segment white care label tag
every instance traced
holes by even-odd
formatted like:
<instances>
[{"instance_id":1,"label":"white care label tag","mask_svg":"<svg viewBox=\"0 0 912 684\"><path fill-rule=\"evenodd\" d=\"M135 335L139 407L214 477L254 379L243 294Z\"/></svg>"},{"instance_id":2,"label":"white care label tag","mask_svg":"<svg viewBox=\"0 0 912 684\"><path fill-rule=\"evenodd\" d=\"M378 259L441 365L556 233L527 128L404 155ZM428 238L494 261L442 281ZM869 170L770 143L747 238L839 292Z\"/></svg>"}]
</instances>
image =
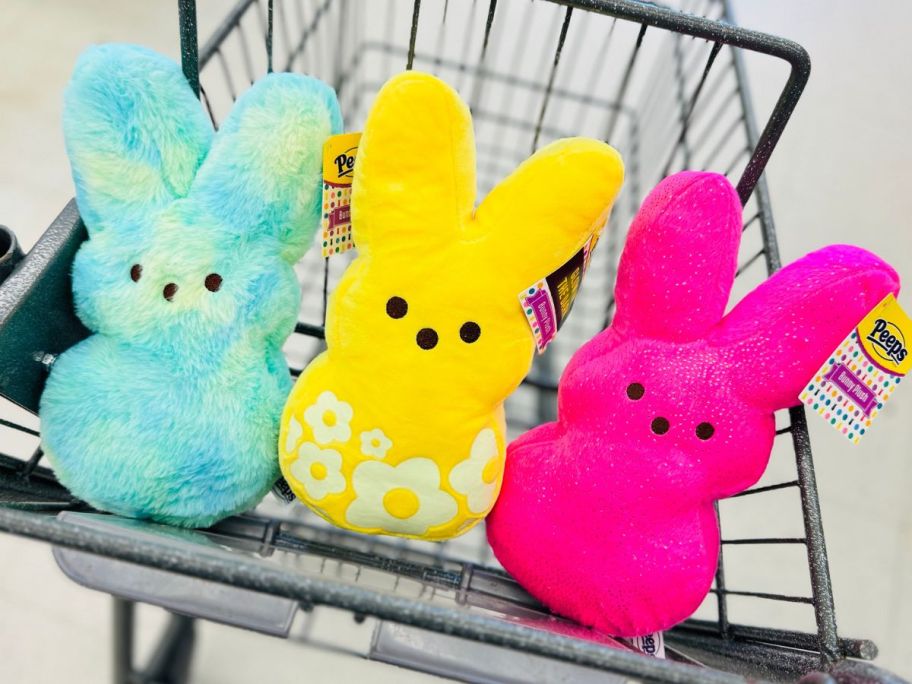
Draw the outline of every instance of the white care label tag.
<instances>
[{"instance_id":1,"label":"white care label tag","mask_svg":"<svg viewBox=\"0 0 912 684\"><path fill-rule=\"evenodd\" d=\"M648 656L662 659L666 659L663 634L661 631L643 636L621 640L635 649Z\"/></svg>"},{"instance_id":2,"label":"white care label tag","mask_svg":"<svg viewBox=\"0 0 912 684\"><path fill-rule=\"evenodd\" d=\"M594 233L571 259L555 271L520 292L518 296L523 309L534 336L538 353L543 353L555 336L570 312L599 237L599 233Z\"/></svg>"},{"instance_id":3,"label":"white care label tag","mask_svg":"<svg viewBox=\"0 0 912 684\"><path fill-rule=\"evenodd\" d=\"M293 502L296 498L290 486L284 478L280 477L273 486L271 490L272 494L281 502L287 504Z\"/></svg>"},{"instance_id":4,"label":"white care label tag","mask_svg":"<svg viewBox=\"0 0 912 684\"><path fill-rule=\"evenodd\" d=\"M858 443L912 365L912 357L908 352L907 342L912 336L912 322L891 293L878 304L843 341L812 378L800 394L800 400L853 443Z\"/></svg>"}]
</instances>

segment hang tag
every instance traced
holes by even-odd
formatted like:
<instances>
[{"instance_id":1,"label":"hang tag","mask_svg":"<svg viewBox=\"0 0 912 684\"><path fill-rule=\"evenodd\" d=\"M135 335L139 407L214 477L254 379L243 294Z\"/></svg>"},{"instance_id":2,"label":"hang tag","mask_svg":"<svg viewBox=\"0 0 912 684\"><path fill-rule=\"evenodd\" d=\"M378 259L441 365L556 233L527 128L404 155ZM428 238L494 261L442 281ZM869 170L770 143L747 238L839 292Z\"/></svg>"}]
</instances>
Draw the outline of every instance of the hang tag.
<instances>
[{"instance_id":1,"label":"hang tag","mask_svg":"<svg viewBox=\"0 0 912 684\"><path fill-rule=\"evenodd\" d=\"M825 362L800 394L801 401L820 415L824 420L854 443L858 443L912 365L912 356L908 353L907 340L912 339L912 322L891 293L879 303L858 325Z\"/></svg>"},{"instance_id":2,"label":"hang tag","mask_svg":"<svg viewBox=\"0 0 912 684\"><path fill-rule=\"evenodd\" d=\"M323 149L322 257L326 258L335 254L343 253L353 248L350 211L352 178L361 132L333 135L326 140Z\"/></svg>"},{"instance_id":3,"label":"hang tag","mask_svg":"<svg viewBox=\"0 0 912 684\"><path fill-rule=\"evenodd\" d=\"M531 285L519 293L518 297L534 336L538 352L543 353L565 321L571 310L599 237L600 233L594 233L570 260L551 274Z\"/></svg>"},{"instance_id":4,"label":"hang tag","mask_svg":"<svg viewBox=\"0 0 912 684\"><path fill-rule=\"evenodd\" d=\"M663 634L661 631L643 636L626 639L623 639L624 642L645 655L656 658L665 659L666 657Z\"/></svg>"}]
</instances>

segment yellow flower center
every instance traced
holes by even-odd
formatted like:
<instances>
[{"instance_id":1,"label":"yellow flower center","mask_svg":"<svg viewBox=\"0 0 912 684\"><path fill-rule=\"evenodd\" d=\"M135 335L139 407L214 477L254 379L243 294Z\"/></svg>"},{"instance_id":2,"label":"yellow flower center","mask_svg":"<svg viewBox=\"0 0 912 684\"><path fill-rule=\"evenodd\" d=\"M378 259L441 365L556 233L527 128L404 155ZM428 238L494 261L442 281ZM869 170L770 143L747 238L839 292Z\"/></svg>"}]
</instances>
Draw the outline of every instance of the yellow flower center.
<instances>
[{"instance_id":1,"label":"yellow flower center","mask_svg":"<svg viewBox=\"0 0 912 684\"><path fill-rule=\"evenodd\" d=\"M500 460L499 456L495 456L488 461L485 465L482 472L482 478L485 483L489 485L495 482L499 476L500 472Z\"/></svg>"},{"instance_id":2,"label":"yellow flower center","mask_svg":"<svg viewBox=\"0 0 912 684\"><path fill-rule=\"evenodd\" d=\"M417 513L419 508L419 500L416 494L408 488L398 487L390 490L383 496L383 506L390 515L399 519L406 519L411 517Z\"/></svg>"},{"instance_id":3,"label":"yellow flower center","mask_svg":"<svg viewBox=\"0 0 912 684\"><path fill-rule=\"evenodd\" d=\"M329 427L335 426L337 421L335 413L332 411L328 410L323 413L322 420L324 424Z\"/></svg>"},{"instance_id":4,"label":"yellow flower center","mask_svg":"<svg viewBox=\"0 0 912 684\"><path fill-rule=\"evenodd\" d=\"M380 447L380 442L379 438L375 437L370 440L370 442L371 446L375 449Z\"/></svg>"},{"instance_id":5,"label":"yellow flower center","mask_svg":"<svg viewBox=\"0 0 912 684\"><path fill-rule=\"evenodd\" d=\"M328 472L327 467L323 463L317 462L313 462L310 467L310 473L313 478L317 480L323 480L327 476Z\"/></svg>"}]
</instances>

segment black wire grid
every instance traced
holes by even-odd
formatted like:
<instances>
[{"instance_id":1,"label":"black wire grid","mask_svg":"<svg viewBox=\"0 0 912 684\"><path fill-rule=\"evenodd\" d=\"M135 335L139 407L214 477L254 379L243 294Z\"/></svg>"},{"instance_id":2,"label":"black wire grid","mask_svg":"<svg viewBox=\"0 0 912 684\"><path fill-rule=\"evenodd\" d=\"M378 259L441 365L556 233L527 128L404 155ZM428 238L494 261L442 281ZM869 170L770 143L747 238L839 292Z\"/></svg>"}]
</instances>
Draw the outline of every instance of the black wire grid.
<instances>
[{"instance_id":1,"label":"black wire grid","mask_svg":"<svg viewBox=\"0 0 912 684\"><path fill-rule=\"evenodd\" d=\"M586 135L605 140L621 150L627 166L627 184L608 224L568 323L506 407L512 435L554 416L557 377L574 350L611 321L616 266L625 230L646 192L665 175L684 168L718 170L736 181L746 217L734 300L781 266L767 188L761 175L809 76L809 58L798 44L734 26L726 0L686 0L677 10L630 0L382 0L240 0L199 49L195 0L178 0L183 70L216 126L238 95L266 70L293 70L317 75L337 89L348 130L358 130L374 94L388 77L405 67L431 71L454 85L471 106L476 129L480 197L536 148L560 136ZM369 616L652 680L695 681L726 679L721 671L653 660L584 640L495 620L464 610L472 591L534 605L494 564L481 532L442 545L366 538L327 528L301 509L267 507L219 525L212 534L226 547L257 541L260 555L312 556L386 574L394 584L383 593L333 576L303 576L291 563L263 566L242 555L213 560L186 550L157 548L60 521L51 514L87 508L69 497L42 465L35 420L23 413L21 420L0 420L0 434L18 437L23 453L0 447L0 529L105 556L299 600L304 609L321 603L349 610L359 619ZM893 677L857 660L876 656L872 642L838 637L810 444L802 406L777 415L779 427L771 466L758 486L719 504L723 548L713 591L695 617L666 634L671 658L748 675L790 679L819 669L845 680ZM85 233L72 201L0 290L0 394L34 413L48 367L59 353L87 334L73 314L67 269ZM321 350L326 297L350 259L322 260L314 248L297 267L305 293L300 322L286 352L297 369ZM745 76L744 52L787 63L791 72L762 130L755 117ZM156 666L184 658L173 649L188 636L188 618L174 618L171 641L164 639ZM400 579L424 582L432 598L452 591L452 605L439 606L423 591L419 598L401 596ZM132 604L120 601L114 617L126 634L132 629ZM781 560L776 578L757 575L757 558ZM129 639L118 646L118 673L130 673Z\"/></svg>"}]
</instances>

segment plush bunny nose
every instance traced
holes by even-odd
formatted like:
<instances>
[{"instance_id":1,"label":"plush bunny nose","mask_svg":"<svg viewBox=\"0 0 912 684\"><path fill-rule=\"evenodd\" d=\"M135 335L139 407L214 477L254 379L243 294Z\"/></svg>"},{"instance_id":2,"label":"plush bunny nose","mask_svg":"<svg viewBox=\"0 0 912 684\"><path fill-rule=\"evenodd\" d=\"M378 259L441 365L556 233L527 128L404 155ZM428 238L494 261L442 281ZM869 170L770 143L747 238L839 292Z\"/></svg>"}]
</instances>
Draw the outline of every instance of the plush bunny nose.
<instances>
[{"instance_id":1,"label":"plush bunny nose","mask_svg":"<svg viewBox=\"0 0 912 684\"><path fill-rule=\"evenodd\" d=\"M438 342L438 335L435 330L428 328L423 328L417 333L416 340L419 347L425 350L429 350L435 347Z\"/></svg>"},{"instance_id":2,"label":"plush bunny nose","mask_svg":"<svg viewBox=\"0 0 912 684\"><path fill-rule=\"evenodd\" d=\"M168 301L172 301L174 296L178 289L178 285L174 283L167 283L163 289L163 297Z\"/></svg>"}]
</instances>

